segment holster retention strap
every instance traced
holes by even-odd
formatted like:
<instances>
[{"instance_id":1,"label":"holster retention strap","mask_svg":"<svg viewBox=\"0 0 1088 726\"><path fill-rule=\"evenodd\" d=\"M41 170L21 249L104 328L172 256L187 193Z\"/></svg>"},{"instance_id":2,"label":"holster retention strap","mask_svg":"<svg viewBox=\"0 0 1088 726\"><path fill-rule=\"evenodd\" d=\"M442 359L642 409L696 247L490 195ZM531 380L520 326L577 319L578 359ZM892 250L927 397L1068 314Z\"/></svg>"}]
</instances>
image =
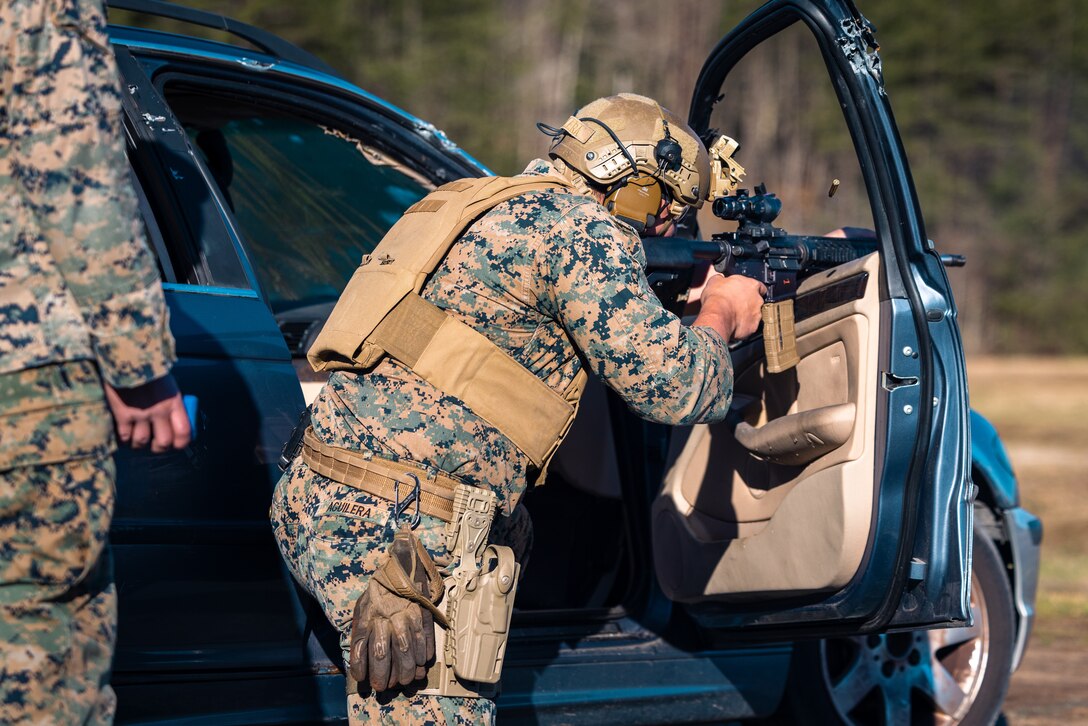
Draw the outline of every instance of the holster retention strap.
<instances>
[{"instance_id":1,"label":"holster retention strap","mask_svg":"<svg viewBox=\"0 0 1088 726\"><path fill-rule=\"evenodd\" d=\"M304 434L302 456L308 467L317 474L384 500L398 502L406 496L408 487L419 485L419 511L448 523L453 519L455 490L461 481L441 472L433 475L425 468L411 462L398 462L377 458L368 458L362 453L326 444L319 439L310 427Z\"/></svg>"}]
</instances>

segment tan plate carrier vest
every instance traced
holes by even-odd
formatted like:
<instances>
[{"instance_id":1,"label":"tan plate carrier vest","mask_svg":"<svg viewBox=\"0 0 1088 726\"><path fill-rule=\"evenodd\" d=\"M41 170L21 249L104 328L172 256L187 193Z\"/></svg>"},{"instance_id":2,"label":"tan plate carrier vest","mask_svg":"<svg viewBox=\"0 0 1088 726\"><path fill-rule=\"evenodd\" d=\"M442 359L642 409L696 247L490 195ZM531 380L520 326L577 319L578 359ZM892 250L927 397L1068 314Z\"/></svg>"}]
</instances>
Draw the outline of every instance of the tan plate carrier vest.
<instances>
[{"instance_id":1,"label":"tan plate carrier vest","mask_svg":"<svg viewBox=\"0 0 1088 726\"><path fill-rule=\"evenodd\" d=\"M369 370L388 354L442 392L459 398L466 406L509 439L542 471L572 423L587 374L582 369L562 394L552 389L485 336L420 297L421 288L448 253L452 245L474 221L500 203L524 193L559 187L571 188L571 181L552 175L535 176L470 178L447 183L407 209L370 255L365 255L306 357L315 371Z\"/></svg>"}]
</instances>

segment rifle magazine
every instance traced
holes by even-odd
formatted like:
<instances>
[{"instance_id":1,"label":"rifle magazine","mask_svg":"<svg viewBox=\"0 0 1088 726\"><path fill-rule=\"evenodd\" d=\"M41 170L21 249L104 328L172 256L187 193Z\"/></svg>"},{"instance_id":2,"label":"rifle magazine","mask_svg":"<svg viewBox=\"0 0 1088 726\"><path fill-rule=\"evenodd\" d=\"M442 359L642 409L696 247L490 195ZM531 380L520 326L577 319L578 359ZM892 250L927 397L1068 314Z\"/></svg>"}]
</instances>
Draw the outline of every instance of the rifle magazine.
<instances>
[{"instance_id":1,"label":"rifle magazine","mask_svg":"<svg viewBox=\"0 0 1088 726\"><path fill-rule=\"evenodd\" d=\"M776 302L766 303L762 306L763 332L767 370L770 373L780 373L792 368L798 364L800 359L796 347L793 298Z\"/></svg>"}]
</instances>

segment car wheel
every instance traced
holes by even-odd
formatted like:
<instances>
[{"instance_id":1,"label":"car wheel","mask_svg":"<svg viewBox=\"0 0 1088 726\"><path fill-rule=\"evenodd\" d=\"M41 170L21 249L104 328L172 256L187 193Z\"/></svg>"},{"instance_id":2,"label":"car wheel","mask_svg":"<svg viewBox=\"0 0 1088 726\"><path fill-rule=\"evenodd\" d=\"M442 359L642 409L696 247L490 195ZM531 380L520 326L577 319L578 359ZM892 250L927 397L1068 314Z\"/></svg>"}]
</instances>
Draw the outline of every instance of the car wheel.
<instances>
[{"instance_id":1,"label":"car wheel","mask_svg":"<svg viewBox=\"0 0 1088 726\"><path fill-rule=\"evenodd\" d=\"M798 644L791 670L789 706L796 721L810 723L841 723L856 726L904 724L993 724L999 715L1010 677L1015 631L1015 621L1012 598L1002 558L992 540L976 531L974 538L971 607L974 625L966 628L950 628L834 639Z\"/></svg>"}]
</instances>

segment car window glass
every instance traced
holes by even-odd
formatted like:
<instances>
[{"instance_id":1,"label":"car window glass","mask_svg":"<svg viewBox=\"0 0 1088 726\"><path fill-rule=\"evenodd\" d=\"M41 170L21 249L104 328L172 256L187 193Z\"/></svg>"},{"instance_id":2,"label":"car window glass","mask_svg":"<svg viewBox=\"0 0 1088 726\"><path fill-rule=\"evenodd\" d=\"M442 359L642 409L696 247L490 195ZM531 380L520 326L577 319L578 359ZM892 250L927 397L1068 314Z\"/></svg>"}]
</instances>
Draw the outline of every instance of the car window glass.
<instances>
[{"instance_id":1,"label":"car window glass","mask_svg":"<svg viewBox=\"0 0 1088 726\"><path fill-rule=\"evenodd\" d=\"M737 140L741 146L735 156L747 172L741 186L752 192L762 182L782 200L782 211L776 223L791 234L824 235L843 227L874 229L873 217L857 154L840 105L815 38L804 23L798 21L754 47L731 69L721 88L722 96L711 116L710 127ZM700 214L700 226L707 232L722 231L730 227L708 213Z\"/></svg>"},{"instance_id":2,"label":"car window glass","mask_svg":"<svg viewBox=\"0 0 1088 726\"><path fill-rule=\"evenodd\" d=\"M160 280L164 282L172 283L176 282L176 278L163 236L153 213L148 199L142 184L136 174L130 170L130 179L137 198L139 214L149 247L155 258Z\"/></svg>"},{"instance_id":3,"label":"car window glass","mask_svg":"<svg viewBox=\"0 0 1088 726\"><path fill-rule=\"evenodd\" d=\"M336 300L363 256L371 251L406 208L434 188L430 182L388 154L348 134L316 121L258 108L240 111L235 103L226 119L215 119L204 106L199 118L181 118L195 150L202 156L227 205L232 209L259 281L274 313Z\"/></svg>"}]
</instances>

